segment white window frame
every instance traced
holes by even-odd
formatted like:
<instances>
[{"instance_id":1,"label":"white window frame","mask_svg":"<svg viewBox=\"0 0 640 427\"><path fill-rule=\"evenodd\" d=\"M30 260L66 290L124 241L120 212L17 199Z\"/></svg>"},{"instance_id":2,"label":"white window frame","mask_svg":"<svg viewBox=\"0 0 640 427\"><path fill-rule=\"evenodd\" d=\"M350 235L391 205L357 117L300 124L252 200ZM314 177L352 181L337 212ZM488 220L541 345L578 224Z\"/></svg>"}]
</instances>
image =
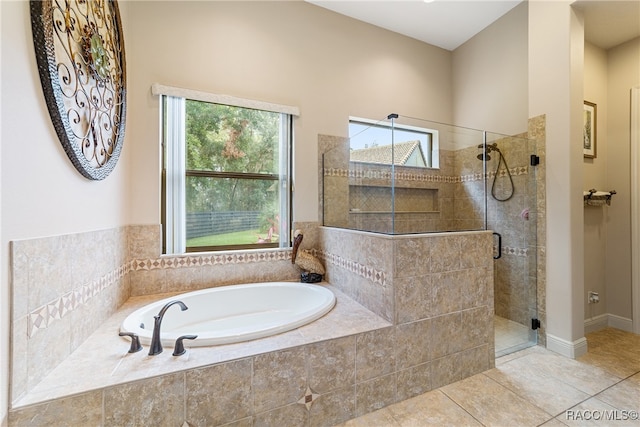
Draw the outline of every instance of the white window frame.
<instances>
[{"instance_id":1,"label":"white window frame","mask_svg":"<svg viewBox=\"0 0 640 427\"><path fill-rule=\"evenodd\" d=\"M292 120L299 115L299 109L295 107L216 94L156 84L152 84L152 94L160 97L161 127L166 125L166 132L161 129L166 146L164 150L166 170L165 174L164 204L165 208L163 213L165 225L164 254L183 254L187 252L186 241L186 205L185 186L186 182L185 137L186 120L185 113L187 99L244 108L248 108L280 113L282 117L280 122L281 141L290 141L290 145L280 148L279 165L280 177L279 181L280 191L280 235L279 248L290 246L292 175Z\"/></svg>"}]
</instances>

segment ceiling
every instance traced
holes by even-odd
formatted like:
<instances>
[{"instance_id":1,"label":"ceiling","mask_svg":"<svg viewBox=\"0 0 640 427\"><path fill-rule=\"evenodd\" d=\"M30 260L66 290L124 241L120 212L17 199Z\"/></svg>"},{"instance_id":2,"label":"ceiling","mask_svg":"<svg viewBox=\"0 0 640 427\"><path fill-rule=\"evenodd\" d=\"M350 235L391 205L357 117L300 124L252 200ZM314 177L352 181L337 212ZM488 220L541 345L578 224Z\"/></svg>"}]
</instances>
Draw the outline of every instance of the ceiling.
<instances>
[{"instance_id":1,"label":"ceiling","mask_svg":"<svg viewBox=\"0 0 640 427\"><path fill-rule=\"evenodd\" d=\"M602 0L598 1L590 0L578 0L572 5L583 12L585 29L585 40L601 48L606 50L627 41L640 36L640 1L636 0L615 1L609 0Z\"/></svg>"},{"instance_id":2,"label":"ceiling","mask_svg":"<svg viewBox=\"0 0 640 427\"><path fill-rule=\"evenodd\" d=\"M304 0L310 3L376 26L384 28L448 50L454 50L519 4L523 0L437 0L433 1L413 0L369 0L349 1L327 0ZM636 37L640 36L640 0L578 0L573 4L583 12L585 20L585 39L596 46L607 49Z\"/></svg>"}]
</instances>

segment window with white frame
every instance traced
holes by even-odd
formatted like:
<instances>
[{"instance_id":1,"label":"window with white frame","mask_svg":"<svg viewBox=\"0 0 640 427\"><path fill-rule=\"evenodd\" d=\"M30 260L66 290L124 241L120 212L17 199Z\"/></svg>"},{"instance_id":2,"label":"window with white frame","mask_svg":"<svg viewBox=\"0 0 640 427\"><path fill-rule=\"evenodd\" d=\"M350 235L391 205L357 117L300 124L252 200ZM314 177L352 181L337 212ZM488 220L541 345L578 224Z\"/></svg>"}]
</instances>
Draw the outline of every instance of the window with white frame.
<instances>
[{"instance_id":1,"label":"window with white frame","mask_svg":"<svg viewBox=\"0 0 640 427\"><path fill-rule=\"evenodd\" d=\"M298 114L296 108L224 96L212 95L154 85L154 93L161 95L164 155L163 168L163 253L170 254L224 250L284 247L290 246L291 213L291 160L293 117Z\"/></svg>"}]
</instances>

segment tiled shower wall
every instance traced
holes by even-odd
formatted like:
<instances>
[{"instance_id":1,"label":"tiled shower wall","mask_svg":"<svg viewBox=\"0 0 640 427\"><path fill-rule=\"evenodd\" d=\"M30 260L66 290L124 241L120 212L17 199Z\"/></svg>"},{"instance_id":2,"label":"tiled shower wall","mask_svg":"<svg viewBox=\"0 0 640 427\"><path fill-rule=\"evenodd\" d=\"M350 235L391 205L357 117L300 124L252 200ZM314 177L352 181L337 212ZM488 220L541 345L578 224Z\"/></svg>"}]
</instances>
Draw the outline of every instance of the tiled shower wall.
<instances>
[{"instance_id":1,"label":"tiled shower wall","mask_svg":"<svg viewBox=\"0 0 640 427\"><path fill-rule=\"evenodd\" d=\"M535 247L530 247L529 256L536 256L535 268L530 268L529 273L530 277L535 276L537 312L541 325L538 331L538 344L546 347L546 246L547 242L546 235L547 224L546 219L546 115L541 115L529 119L527 137L536 142L536 150L541 162L536 168L535 180L536 196L536 242Z\"/></svg>"},{"instance_id":2,"label":"tiled shower wall","mask_svg":"<svg viewBox=\"0 0 640 427\"><path fill-rule=\"evenodd\" d=\"M15 402L37 384L83 342L131 296L169 292L180 292L230 284L295 279L300 271L290 263L290 250L251 251L212 255L161 256L160 225L134 225L112 229L25 240L13 241L11 245L12 304L12 320L11 401ZM313 246L316 238L315 224L300 223L296 225L306 233L302 248Z\"/></svg>"},{"instance_id":3,"label":"tiled shower wall","mask_svg":"<svg viewBox=\"0 0 640 427\"><path fill-rule=\"evenodd\" d=\"M468 170L462 175L460 165L455 162L459 152L441 149L439 153L440 159L440 169L433 169L396 166L393 176L389 165L368 164L349 162L349 139L323 135L318 136L319 151L320 207L324 225L345 228L395 234L482 229L484 225L484 203L474 207L475 202L483 196L479 193L474 195L475 200L467 193L457 190L461 185L473 182L481 190L482 174L481 162L475 161L475 170ZM395 196L391 192L392 177L396 188ZM392 215L392 202L395 198L395 204Z\"/></svg>"},{"instance_id":4,"label":"tiled shower wall","mask_svg":"<svg viewBox=\"0 0 640 427\"><path fill-rule=\"evenodd\" d=\"M61 362L120 306L130 296L129 265L130 255L129 235L137 229L125 227L92 232L16 241L11 243L12 307L12 319L11 400L15 401L32 388L46 375Z\"/></svg>"},{"instance_id":5,"label":"tiled shower wall","mask_svg":"<svg viewBox=\"0 0 640 427\"><path fill-rule=\"evenodd\" d=\"M367 198L359 193L373 188L388 205L391 201L391 167L380 165L349 163L348 139L319 135L319 158L324 160L319 169L324 182L320 196L325 225L390 233L395 228L396 234L406 233L484 229L485 191L482 163L477 157L479 151L476 145L454 151L440 150L440 170L396 167L395 182L397 186L423 192L413 196L421 198L435 198L433 213L396 214L394 228L391 223L391 214L353 212L353 208L367 207ZM487 162L487 204L488 228L502 234L502 257L495 262L495 314L528 326L532 318L537 316L543 323L539 336L540 343L544 343L544 266L545 228L544 115L530 120L528 134L495 139L507 162L515 187L514 197L506 201L497 201L490 195L499 157L496 152L491 153L492 159ZM510 184L504 163L500 167L494 190L498 198L504 198L510 193ZM541 164L535 167L530 166L530 155L534 153L541 157ZM403 205L401 198L411 198L397 191L396 196L397 206ZM355 196L348 189L358 185L365 188ZM407 204L418 206L417 201L407 200Z\"/></svg>"},{"instance_id":6,"label":"tiled shower wall","mask_svg":"<svg viewBox=\"0 0 640 427\"><path fill-rule=\"evenodd\" d=\"M86 424L115 425L146 423L145 413L160 424L179 425L185 420L194 425L220 425L230 421L264 423L268 425L332 425L483 371L493 366L492 304L490 259L491 253L490 232L479 232L392 239L379 235L318 227L313 224L296 224L304 231L306 247L314 248L325 261L328 279L335 282L365 305L390 321L391 326L356 335L268 353L262 355L118 385L11 411L10 421L15 425L36 419ZM227 267L245 263L242 269L265 270L266 262L274 265L272 273L294 279L298 272L291 265L288 251L270 251L269 255L243 254L212 256L157 257L150 248L146 257L131 256L132 249L142 253L157 243L158 227L140 227L133 230L118 230L131 259L125 261L123 283L115 283L97 292L92 299L99 300L113 287L121 286L131 292L143 293L154 284L168 284L164 291L174 291L160 272L182 281L196 275L190 286L198 287L205 283L203 272L212 267L223 273ZM75 308L39 329L33 337L47 337L48 343L60 338L57 326L80 307ZM21 242L13 249L31 259L38 250L26 248L27 242ZM157 271L160 278L144 279L152 271ZM14 266L30 269L31 264ZM73 236L81 240L86 236Z\"/></svg>"},{"instance_id":7,"label":"tiled shower wall","mask_svg":"<svg viewBox=\"0 0 640 427\"><path fill-rule=\"evenodd\" d=\"M394 236L342 229L321 227L319 256L325 261L328 281L355 300L395 325L388 337L381 337L380 348L401 348L389 365L389 371L404 372L418 388L424 391L450 383L490 368L494 363L493 311L493 276L491 231Z\"/></svg>"}]
</instances>

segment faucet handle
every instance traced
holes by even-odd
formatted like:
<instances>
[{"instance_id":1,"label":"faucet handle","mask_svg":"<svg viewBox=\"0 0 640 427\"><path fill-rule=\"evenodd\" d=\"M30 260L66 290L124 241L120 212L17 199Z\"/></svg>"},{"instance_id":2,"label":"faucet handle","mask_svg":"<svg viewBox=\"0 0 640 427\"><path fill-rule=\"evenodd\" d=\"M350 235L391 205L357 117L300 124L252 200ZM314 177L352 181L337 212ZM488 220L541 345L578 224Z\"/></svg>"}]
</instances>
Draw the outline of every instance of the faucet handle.
<instances>
[{"instance_id":1,"label":"faucet handle","mask_svg":"<svg viewBox=\"0 0 640 427\"><path fill-rule=\"evenodd\" d=\"M130 332L121 332L120 331L119 336L127 336L131 337L131 345L129 350L128 353L134 353L139 351L143 348L140 343L139 337L137 334Z\"/></svg>"},{"instance_id":2,"label":"faucet handle","mask_svg":"<svg viewBox=\"0 0 640 427\"><path fill-rule=\"evenodd\" d=\"M185 335L177 338L172 355L175 356L179 356L185 353L187 351L184 347L183 341L184 339L188 339L192 340L197 338L197 335Z\"/></svg>"}]
</instances>

